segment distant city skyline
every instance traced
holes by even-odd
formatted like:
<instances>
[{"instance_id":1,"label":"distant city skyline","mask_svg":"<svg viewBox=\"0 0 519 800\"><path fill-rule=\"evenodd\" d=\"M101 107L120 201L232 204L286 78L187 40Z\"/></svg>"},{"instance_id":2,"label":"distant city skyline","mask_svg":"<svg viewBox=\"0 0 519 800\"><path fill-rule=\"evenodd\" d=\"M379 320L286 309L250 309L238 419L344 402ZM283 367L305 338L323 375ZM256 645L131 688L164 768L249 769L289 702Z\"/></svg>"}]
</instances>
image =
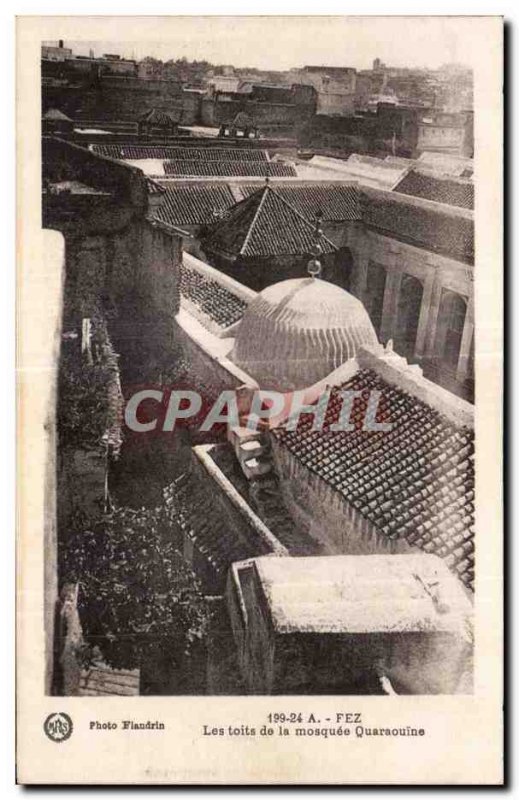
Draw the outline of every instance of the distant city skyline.
<instances>
[{"instance_id":1,"label":"distant city skyline","mask_svg":"<svg viewBox=\"0 0 519 800\"><path fill-rule=\"evenodd\" d=\"M201 17L165 17L161 29L162 41L157 41L156 18L142 17L139 22L139 39L119 41L113 39L99 40L66 40L64 45L72 48L77 55L87 55L91 49L97 57L109 52L138 60L149 56L165 61L172 59L205 60L214 64L256 68L262 70L287 70L310 64L333 66L350 66L359 69L370 69L374 58L380 58L387 66L435 69L447 63L457 63L473 68L476 55L472 50L469 24L475 18L445 17L413 18L411 37L409 19L404 17L379 17L370 19L355 17Z\"/></svg>"}]
</instances>

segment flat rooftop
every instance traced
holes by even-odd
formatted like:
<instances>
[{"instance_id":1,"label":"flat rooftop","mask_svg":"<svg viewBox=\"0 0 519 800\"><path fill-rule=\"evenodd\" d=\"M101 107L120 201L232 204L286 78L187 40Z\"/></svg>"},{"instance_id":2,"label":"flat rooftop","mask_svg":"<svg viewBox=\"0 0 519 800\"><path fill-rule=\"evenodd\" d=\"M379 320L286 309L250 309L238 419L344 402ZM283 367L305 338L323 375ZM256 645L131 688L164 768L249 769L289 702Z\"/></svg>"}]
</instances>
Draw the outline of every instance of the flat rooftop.
<instances>
[{"instance_id":1,"label":"flat rooftop","mask_svg":"<svg viewBox=\"0 0 519 800\"><path fill-rule=\"evenodd\" d=\"M394 555L317 556L290 558L260 557L254 560L259 578L270 608L274 628L280 633L340 633L357 634L380 633L448 633L466 638L470 636L470 621L472 607L459 582L439 557L424 554Z\"/></svg>"}]
</instances>

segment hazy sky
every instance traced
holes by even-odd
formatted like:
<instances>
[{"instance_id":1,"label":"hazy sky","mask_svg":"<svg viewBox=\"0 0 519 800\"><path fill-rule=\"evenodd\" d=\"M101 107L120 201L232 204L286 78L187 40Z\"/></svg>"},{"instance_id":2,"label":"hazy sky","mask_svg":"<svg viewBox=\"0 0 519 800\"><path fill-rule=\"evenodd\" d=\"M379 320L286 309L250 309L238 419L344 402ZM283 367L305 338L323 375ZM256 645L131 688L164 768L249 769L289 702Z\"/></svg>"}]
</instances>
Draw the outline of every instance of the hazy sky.
<instances>
[{"instance_id":1,"label":"hazy sky","mask_svg":"<svg viewBox=\"0 0 519 800\"><path fill-rule=\"evenodd\" d=\"M477 18L449 17L294 17L164 17L157 25L157 18L140 17L133 20L105 18L106 39L93 41L66 40L65 44L85 56L91 47L97 56L107 52L140 59L147 55L165 60L172 58L205 59L213 63L281 70L311 64L368 68L377 56L390 65L434 68L448 62L457 62L472 66L478 54L471 49L471 26L478 24ZM122 37L114 41L114 35Z\"/></svg>"}]
</instances>

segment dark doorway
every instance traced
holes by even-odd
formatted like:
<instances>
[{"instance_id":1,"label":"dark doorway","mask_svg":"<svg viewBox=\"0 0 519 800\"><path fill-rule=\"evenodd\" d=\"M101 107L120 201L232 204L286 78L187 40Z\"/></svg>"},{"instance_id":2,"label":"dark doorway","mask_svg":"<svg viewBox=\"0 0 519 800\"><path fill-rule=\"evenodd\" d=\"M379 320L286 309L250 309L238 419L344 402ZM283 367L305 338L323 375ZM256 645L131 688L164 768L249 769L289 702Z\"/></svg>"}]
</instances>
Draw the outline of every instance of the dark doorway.
<instances>
[{"instance_id":1,"label":"dark doorway","mask_svg":"<svg viewBox=\"0 0 519 800\"><path fill-rule=\"evenodd\" d=\"M436 352L445 367L453 371L457 368L459 358L467 308L467 300L455 292L448 291L443 293L441 300L438 317L435 347Z\"/></svg>"},{"instance_id":2,"label":"dark doorway","mask_svg":"<svg viewBox=\"0 0 519 800\"><path fill-rule=\"evenodd\" d=\"M351 252L348 247L341 247L335 254L333 269L333 276L332 281L347 291L351 293L352 285L352 280L353 260Z\"/></svg>"},{"instance_id":3,"label":"dark doorway","mask_svg":"<svg viewBox=\"0 0 519 800\"><path fill-rule=\"evenodd\" d=\"M410 275L404 275L402 279L397 306L397 320L395 338L395 348L399 354L409 358L414 357L423 293L423 285L418 279Z\"/></svg>"},{"instance_id":4,"label":"dark doorway","mask_svg":"<svg viewBox=\"0 0 519 800\"><path fill-rule=\"evenodd\" d=\"M365 295L365 306L378 336L379 335L381 326L386 280L386 269L382 266L371 261L368 266L367 275L367 281Z\"/></svg>"}]
</instances>

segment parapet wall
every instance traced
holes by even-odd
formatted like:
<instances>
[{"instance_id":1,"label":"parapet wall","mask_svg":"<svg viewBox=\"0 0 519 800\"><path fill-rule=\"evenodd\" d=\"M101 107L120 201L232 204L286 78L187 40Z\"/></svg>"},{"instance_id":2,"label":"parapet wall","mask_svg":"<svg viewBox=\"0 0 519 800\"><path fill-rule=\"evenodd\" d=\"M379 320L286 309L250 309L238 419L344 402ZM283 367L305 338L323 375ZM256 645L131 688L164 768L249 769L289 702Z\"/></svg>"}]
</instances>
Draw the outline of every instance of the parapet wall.
<instances>
[{"instance_id":1,"label":"parapet wall","mask_svg":"<svg viewBox=\"0 0 519 800\"><path fill-rule=\"evenodd\" d=\"M385 379L390 385L395 386L421 400L444 416L454 425L474 428L474 406L470 403L457 396L424 377L421 368L415 365L409 365L405 358L398 356L395 352L384 350L382 346L371 348L363 346L357 353L357 361L361 369L371 369Z\"/></svg>"},{"instance_id":2,"label":"parapet wall","mask_svg":"<svg viewBox=\"0 0 519 800\"><path fill-rule=\"evenodd\" d=\"M289 556L288 551L259 517L240 494L213 459L211 452L217 445L201 445L193 448L198 476L206 481L210 481L211 488L237 526L237 530L247 531L247 539L258 554L265 554L279 556Z\"/></svg>"},{"instance_id":3,"label":"parapet wall","mask_svg":"<svg viewBox=\"0 0 519 800\"><path fill-rule=\"evenodd\" d=\"M75 180L92 187L108 192L144 213L148 203L148 189L144 175L139 169L112 159L97 155L85 148L64 139L53 137L43 137L42 144L43 181L57 182Z\"/></svg>"},{"instance_id":4,"label":"parapet wall","mask_svg":"<svg viewBox=\"0 0 519 800\"><path fill-rule=\"evenodd\" d=\"M182 349L182 356L191 381L195 381L196 385L189 388L200 391L207 402L213 402L222 391L235 389L244 385L249 387L253 390L259 388L251 377L235 365L228 357L228 353L232 347L233 339L220 339L207 330L190 314L181 308L176 317L176 332L175 336Z\"/></svg>"}]
</instances>

